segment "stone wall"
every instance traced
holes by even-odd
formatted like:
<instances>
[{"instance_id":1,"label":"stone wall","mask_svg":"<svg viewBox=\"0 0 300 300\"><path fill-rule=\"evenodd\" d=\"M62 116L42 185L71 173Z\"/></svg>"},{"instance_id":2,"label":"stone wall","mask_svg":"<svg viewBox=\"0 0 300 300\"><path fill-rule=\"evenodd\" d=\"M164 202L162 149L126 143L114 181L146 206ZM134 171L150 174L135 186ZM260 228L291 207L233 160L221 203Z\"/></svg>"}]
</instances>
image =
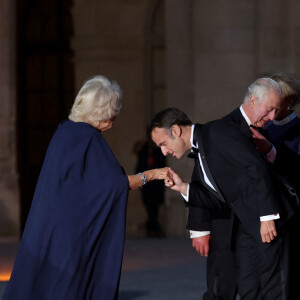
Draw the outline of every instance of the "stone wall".
<instances>
[{"instance_id":1,"label":"stone wall","mask_svg":"<svg viewBox=\"0 0 300 300\"><path fill-rule=\"evenodd\" d=\"M220 0L207 2L190 0L164 0L165 16L159 15L165 19L165 66L165 70L166 94L165 106L176 106L183 109L195 122L205 122L221 117L240 104L248 85L256 78L280 71L286 71L300 80L300 41L298 32L300 25L298 15L300 4L298 0L249 0L241 1L229 0L225 2ZM136 161L132 148L135 142L144 137L146 123L149 118L145 79L145 28L154 0L115 0L109 1L85 0L74 0L72 14L74 29L72 46L74 54L75 84L77 91L86 79L96 74L102 74L119 82L124 92L124 103L121 113L112 130L108 131L105 136L112 149L128 174L133 174ZM16 127L15 36L15 13L14 1L4 0L0 4L0 58L1 62L0 81L1 104L0 135L0 235L18 235L19 221L19 193L16 160ZM167 198L161 217L167 236L185 235L186 210L179 195L172 191L166 191ZM146 216L141 201L139 189L130 192L128 211L127 234L137 236L143 234L141 228ZM188 181L192 168L192 162L186 159L179 161L171 157L167 162Z\"/></svg>"},{"instance_id":2,"label":"stone wall","mask_svg":"<svg viewBox=\"0 0 300 300\"><path fill-rule=\"evenodd\" d=\"M0 2L0 39L1 43L0 52L0 59L1 63L0 74L0 100L1 104L0 115L0 200L0 236L18 236L19 232L19 198L18 175L16 169L16 105L15 58L15 41L14 24L15 20L14 1L8 0L4 0Z\"/></svg>"}]
</instances>

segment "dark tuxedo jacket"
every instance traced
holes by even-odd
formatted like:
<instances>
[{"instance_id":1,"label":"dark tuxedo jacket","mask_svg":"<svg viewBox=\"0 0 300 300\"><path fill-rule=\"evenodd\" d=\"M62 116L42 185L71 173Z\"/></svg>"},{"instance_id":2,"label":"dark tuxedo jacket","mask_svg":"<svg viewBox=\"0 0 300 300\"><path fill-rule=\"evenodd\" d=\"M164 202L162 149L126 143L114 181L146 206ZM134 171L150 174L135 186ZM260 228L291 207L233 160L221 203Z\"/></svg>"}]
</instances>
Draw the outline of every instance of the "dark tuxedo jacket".
<instances>
[{"instance_id":1,"label":"dark tuxedo jacket","mask_svg":"<svg viewBox=\"0 0 300 300\"><path fill-rule=\"evenodd\" d=\"M216 196L216 192L211 189L203 180L203 174L200 165L197 153L193 153L195 154L190 156L195 159L195 163L190 184L189 199L193 199L188 203L184 202L189 208L189 212L187 225L187 229L191 230L200 231L211 231L215 229L214 219L229 219L231 214L230 209L228 205L220 201ZM200 200L201 198L201 207L198 206ZM195 138L195 142L197 142L197 138ZM193 206L194 203L197 206Z\"/></svg>"},{"instance_id":2,"label":"dark tuxedo jacket","mask_svg":"<svg viewBox=\"0 0 300 300\"><path fill-rule=\"evenodd\" d=\"M292 209L286 209L282 204L278 196L280 194L274 181L271 170L264 158L258 153L252 140L252 134L238 107L237 109L222 119L202 125L196 124L194 131L194 140L198 141L201 133L205 153L201 153L202 161L206 160L217 189L223 196L226 203L222 202L211 189L204 184L205 187L199 188L199 182L192 181L190 185L188 206L191 206L189 215L188 228L195 230L207 230L203 226L193 227L193 222L196 222L193 216L197 214L200 219L206 212L201 208L208 208L210 212L204 220L209 224L207 220L212 211L222 211L226 210L226 205L231 208L237 218L248 233L255 237L260 239L260 216L272 215L279 212L281 217L279 222L283 223L293 214ZM200 207L200 214L192 207ZM208 193L215 196L207 197Z\"/></svg>"}]
</instances>

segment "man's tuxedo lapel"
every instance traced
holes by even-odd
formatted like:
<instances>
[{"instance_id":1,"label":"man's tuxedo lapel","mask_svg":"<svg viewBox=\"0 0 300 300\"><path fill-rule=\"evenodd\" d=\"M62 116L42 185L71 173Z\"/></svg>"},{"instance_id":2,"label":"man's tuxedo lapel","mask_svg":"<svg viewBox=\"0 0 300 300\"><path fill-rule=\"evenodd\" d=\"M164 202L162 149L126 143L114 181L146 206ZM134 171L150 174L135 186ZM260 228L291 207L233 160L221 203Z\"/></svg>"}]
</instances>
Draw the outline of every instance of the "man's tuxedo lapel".
<instances>
[{"instance_id":1,"label":"man's tuxedo lapel","mask_svg":"<svg viewBox=\"0 0 300 300\"><path fill-rule=\"evenodd\" d=\"M242 134L246 137L251 140L253 139L252 134L252 132L251 132L249 127L245 119L243 117L243 120L240 125L240 130Z\"/></svg>"},{"instance_id":2,"label":"man's tuxedo lapel","mask_svg":"<svg viewBox=\"0 0 300 300\"><path fill-rule=\"evenodd\" d=\"M240 131L245 137L253 142L252 132L251 132L249 127L239 108L238 108L223 118L225 120L233 123L238 127Z\"/></svg>"},{"instance_id":3,"label":"man's tuxedo lapel","mask_svg":"<svg viewBox=\"0 0 300 300\"><path fill-rule=\"evenodd\" d=\"M199 162L198 153L196 154L197 158L195 158L195 165L197 172L198 176L201 180L201 181L205 186L207 185L204 179L204 175Z\"/></svg>"},{"instance_id":4,"label":"man's tuxedo lapel","mask_svg":"<svg viewBox=\"0 0 300 300\"><path fill-rule=\"evenodd\" d=\"M204 180L204 176L200 166L198 162L198 165L199 171L201 172L202 178L201 178L206 186L210 188L208 189L213 192L218 199L225 203L226 203L211 173L207 162L206 155L203 145L201 131L201 127L204 125L197 124L195 125L194 134L194 139L198 144L199 149L200 153L200 158L202 162L203 167L207 177L212 184L216 190L215 192L210 186L208 186Z\"/></svg>"}]
</instances>

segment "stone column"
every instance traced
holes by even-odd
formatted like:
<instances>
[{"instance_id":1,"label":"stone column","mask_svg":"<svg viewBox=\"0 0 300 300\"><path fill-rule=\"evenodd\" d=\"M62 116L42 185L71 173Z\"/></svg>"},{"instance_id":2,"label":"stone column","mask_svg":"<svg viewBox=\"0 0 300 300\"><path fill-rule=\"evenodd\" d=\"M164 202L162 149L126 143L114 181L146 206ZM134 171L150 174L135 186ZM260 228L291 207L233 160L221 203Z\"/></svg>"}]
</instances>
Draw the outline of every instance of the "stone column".
<instances>
[{"instance_id":1,"label":"stone column","mask_svg":"<svg viewBox=\"0 0 300 300\"><path fill-rule=\"evenodd\" d=\"M15 66L15 13L14 1L10 0L4 0L0 2L0 59L1 63L0 74L0 101L1 105L0 116L0 192L0 237L14 236L18 236L19 232L19 194L18 177L16 164L17 160L16 137L16 89Z\"/></svg>"},{"instance_id":2,"label":"stone column","mask_svg":"<svg viewBox=\"0 0 300 300\"><path fill-rule=\"evenodd\" d=\"M248 86L256 78L257 66L257 55L258 49L256 33L257 29L256 16L256 2L251 0L237 2L233 0L227 1L213 1L209 2L195 1L193 12L194 27L193 40L194 41L195 73L194 85L195 91L195 105L194 110L197 114L194 118L199 122L207 122L221 117L228 113L241 104Z\"/></svg>"},{"instance_id":3,"label":"stone column","mask_svg":"<svg viewBox=\"0 0 300 300\"><path fill-rule=\"evenodd\" d=\"M183 110L192 118L195 105L194 98L194 59L192 33L193 26L192 22L193 0L165 0L166 22L166 96L167 107L177 107ZM169 236L181 236L186 234L185 226L186 222L187 210L184 205L183 199L179 193L171 190L167 190L166 195L166 207L165 211L166 217L165 222L166 234ZM193 166L193 162L184 156L180 161L174 158L168 158L168 164L187 181L190 179Z\"/></svg>"},{"instance_id":4,"label":"stone column","mask_svg":"<svg viewBox=\"0 0 300 300\"><path fill-rule=\"evenodd\" d=\"M264 0L259 2L257 14L259 29L258 33L259 57L259 68L258 70L259 74L270 74L281 71L294 74L296 70L295 49L297 38L297 32L295 32L295 27L296 23L299 23L298 19L298 11L295 12L293 0L281 1L275 1L271 2Z\"/></svg>"},{"instance_id":5,"label":"stone column","mask_svg":"<svg viewBox=\"0 0 300 300\"><path fill-rule=\"evenodd\" d=\"M284 72L290 74L300 81L300 44L299 33L300 25L299 14L300 4L298 0L276 1L271 1L264 0L262 1L258 1L257 10L257 16L258 30L257 34L258 46L258 75L260 76L272 74L276 72ZM296 109L299 116L300 111L300 107L299 104Z\"/></svg>"},{"instance_id":6,"label":"stone column","mask_svg":"<svg viewBox=\"0 0 300 300\"><path fill-rule=\"evenodd\" d=\"M82 0L75 0L72 12L74 31L72 46L74 53L74 65L77 91L85 80L94 75L104 75L118 82L123 90L123 105L120 115L115 122L112 129L104 133L104 136L120 163L124 168L127 174L134 174L137 157L132 150L136 141L145 138L145 113L144 82L143 78L144 72L144 26L147 1L118 0L114 1ZM146 216L139 189L129 192L129 197L127 213L127 235L139 235L141 224L145 222Z\"/></svg>"}]
</instances>

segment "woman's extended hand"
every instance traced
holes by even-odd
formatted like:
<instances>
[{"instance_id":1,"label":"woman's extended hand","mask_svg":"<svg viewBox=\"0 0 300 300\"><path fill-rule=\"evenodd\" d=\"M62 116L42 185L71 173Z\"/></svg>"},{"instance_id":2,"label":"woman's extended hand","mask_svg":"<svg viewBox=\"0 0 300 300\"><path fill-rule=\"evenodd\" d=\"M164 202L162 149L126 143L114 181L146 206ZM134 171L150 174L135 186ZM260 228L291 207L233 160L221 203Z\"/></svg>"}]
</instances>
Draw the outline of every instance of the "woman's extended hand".
<instances>
[{"instance_id":1,"label":"woman's extended hand","mask_svg":"<svg viewBox=\"0 0 300 300\"><path fill-rule=\"evenodd\" d=\"M144 172L145 175L147 179L147 183L148 181L157 180L167 180L168 182L172 182L172 178L169 172L169 168L168 167L164 167L166 168L154 169L148 170Z\"/></svg>"},{"instance_id":2,"label":"woman's extended hand","mask_svg":"<svg viewBox=\"0 0 300 300\"><path fill-rule=\"evenodd\" d=\"M173 181L171 175L170 175L168 167L164 167L166 168L154 169L148 170L143 172L146 177L146 182L149 182L153 180L164 180L166 181L170 183L168 184L173 184ZM130 189L134 189L142 186L144 184L143 183L139 174L135 174L137 175L128 175L129 187Z\"/></svg>"}]
</instances>

